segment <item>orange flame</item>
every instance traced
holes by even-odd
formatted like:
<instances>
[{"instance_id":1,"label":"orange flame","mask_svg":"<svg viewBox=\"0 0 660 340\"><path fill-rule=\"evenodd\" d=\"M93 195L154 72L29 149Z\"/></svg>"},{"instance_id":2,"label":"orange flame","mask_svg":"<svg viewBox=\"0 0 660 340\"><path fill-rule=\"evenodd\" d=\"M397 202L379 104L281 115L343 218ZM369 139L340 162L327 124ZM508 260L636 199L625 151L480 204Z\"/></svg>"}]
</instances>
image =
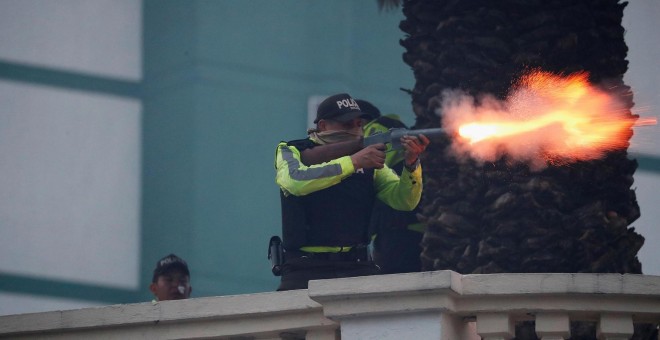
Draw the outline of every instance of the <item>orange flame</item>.
<instances>
[{"instance_id":1,"label":"orange flame","mask_svg":"<svg viewBox=\"0 0 660 340\"><path fill-rule=\"evenodd\" d=\"M522 77L504 102L490 97L481 98L480 105L476 104L474 98L447 93L443 102L444 128L456 131L461 138L453 143L456 153L468 153L474 158L484 161L494 161L505 154L514 159L530 162L540 168L549 162L566 162L597 159L603 156L605 152L628 148L633 126L656 124L655 119L641 119L631 114L628 108L613 96L588 84L588 73L578 73L563 77L546 72L534 71Z\"/></svg>"}]
</instances>

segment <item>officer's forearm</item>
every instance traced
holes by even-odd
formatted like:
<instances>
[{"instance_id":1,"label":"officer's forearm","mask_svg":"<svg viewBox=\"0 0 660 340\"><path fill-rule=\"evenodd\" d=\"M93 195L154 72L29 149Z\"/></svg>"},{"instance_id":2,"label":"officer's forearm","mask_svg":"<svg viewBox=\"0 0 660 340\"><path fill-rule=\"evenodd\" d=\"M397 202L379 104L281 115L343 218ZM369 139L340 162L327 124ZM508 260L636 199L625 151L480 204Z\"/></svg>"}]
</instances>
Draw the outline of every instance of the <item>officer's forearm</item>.
<instances>
[{"instance_id":1,"label":"officer's forearm","mask_svg":"<svg viewBox=\"0 0 660 340\"><path fill-rule=\"evenodd\" d=\"M304 150L300 153L300 157L303 164L307 166L324 163L344 156L351 155L362 149L362 139L357 139L348 141L322 145L317 146Z\"/></svg>"}]
</instances>

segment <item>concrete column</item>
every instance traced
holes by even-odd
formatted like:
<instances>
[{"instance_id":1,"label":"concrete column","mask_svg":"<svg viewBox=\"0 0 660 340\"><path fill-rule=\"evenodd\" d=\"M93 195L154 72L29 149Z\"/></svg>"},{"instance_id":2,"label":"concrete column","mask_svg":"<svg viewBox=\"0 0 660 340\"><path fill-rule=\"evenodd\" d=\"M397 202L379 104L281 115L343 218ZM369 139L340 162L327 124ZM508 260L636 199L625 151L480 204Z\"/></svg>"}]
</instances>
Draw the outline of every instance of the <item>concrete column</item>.
<instances>
[{"instance_id":1,"label":"concrete column","mask_svg":"<svg viewBox=\"0 0 660 340\"><path fill-rule=\"evenodd\" d=\"M440 339L442 331L441 328L440 313L416 313L405 315L390 315L365 317L346 319L341 322L341 340L388 340L411 339Z\"/></svg>"},{"instance_id":2,"label":"concrete column","mask_svg":"<svg viewBox=\"0 0 660 340\"><path fill-rule=\"evenodd\" d=\"M632 315L628 314L609 314L605 313L600 315L600 318L597 331L599 340L626 340L631 338L634 333L634 329Z\"/></svg>"},{"instance_id":3,"label":"concrete column","mask_svg":"<svg viewBox=\"0 0 660 340\"><path fill-rule=\"evenodd\" d=\"M477 333L485 340L505 340L512 339L515 335L515 330L514 323L508 313L482 313L477 315Z\"/></svg>"},{"instance_id":4,"label":"concrete column","mask_svg":"<svg viewBox=\"0 0 660 340\"><path fill-rule=\"evenodd\" d=\"M324 316L340 324L341 340L363 340L426 339L449 340L456 339L467 331L464 323L461 318L455 319L451 314L456 308L454 300L460 287L459 274L449 271L406 274L399 274L310 281L308 290L310 298L320 303L323 307Z\"/></svg>"},{"instance_id":5,"label":"concrete column","mask_svg":"<svg viewBox=\"0 0 660 340\"><path fill-rule=\"evenodd\" d=\"M535 326L537 336L542 340L561 340L570 338L570 320L568 314L547 314L541 313L536 315Z\"/></svg>"}]
</instances>

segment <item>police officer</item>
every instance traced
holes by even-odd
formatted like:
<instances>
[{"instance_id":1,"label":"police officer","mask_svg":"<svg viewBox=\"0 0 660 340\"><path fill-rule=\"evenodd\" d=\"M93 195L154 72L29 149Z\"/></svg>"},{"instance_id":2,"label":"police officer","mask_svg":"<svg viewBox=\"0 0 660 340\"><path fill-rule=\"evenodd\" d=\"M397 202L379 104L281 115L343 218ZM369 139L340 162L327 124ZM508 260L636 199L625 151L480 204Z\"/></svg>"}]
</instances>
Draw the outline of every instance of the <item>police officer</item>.
<instances>
[{"instance_id":1,"label":"police officer","mask_svg":"<svg viewBox=\"0 0 660 340\"><path fill-rule=\"evenodd\" d=\"M322 102L317 109L316 128L310 131L307 139L279 143L276 153L276 181L281 190L283 241L285 261L281 270L281 284L277 290L306 289L309 280L371 275L380 273L378 267L372 262L368 253L369 233L369 223L374 202L377 198L397 210L412 210L418 205L422 190L422 172L418 157L430 142L425 136L406 136L401 139L404 149L404 169L400 177L385 165L385 144L377 144L361 148L363 118L369 118L350 95L343 93L331 96Z\"/></svg>"},{"instance_id":2,"label":"police officer","mask_svg":"<svg viewBox=\"0 0 660 340\"><path fill-rule=\"evenodd\" d=\"M378 200L374 206L369 230L373 240L373 257L375 264L379 266L382 274L417 272L421 270L421 262L420 255L422 251L421 244L425 225L419 221L416 216L417 209L410 211L404 211L396 210ZM373 119L364 126L364 137L380 133L384 133L393 128L408 128L396 114L382 115L379 109L371 103L365 100L355 99L363 112L367 112ZM404 150L392 150L391 145L387 145L385 164L401 176L404 166Z\"/></svg>"},{"instance_id":3,"label":"police officer","mask_svg":"<svg viewBox=\"0 0 660 340\"><path fill-rule=\"evenodd\" d=\"M158 261L153 272L152 281L149 287L156 301L177 300L189 298L192 291L190 280L190 272L186 261L174 254L169 254Z\"/></svg>"}]
</instances>

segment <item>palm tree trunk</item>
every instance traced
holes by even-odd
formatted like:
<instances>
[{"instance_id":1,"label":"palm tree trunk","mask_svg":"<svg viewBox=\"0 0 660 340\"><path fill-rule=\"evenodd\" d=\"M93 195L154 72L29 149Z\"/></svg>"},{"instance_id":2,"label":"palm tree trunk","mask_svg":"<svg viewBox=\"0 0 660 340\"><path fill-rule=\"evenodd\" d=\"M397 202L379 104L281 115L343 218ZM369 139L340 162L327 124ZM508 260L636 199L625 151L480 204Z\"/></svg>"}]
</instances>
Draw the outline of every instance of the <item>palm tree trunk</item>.
<instances>
[{"instance_id":1,"label":"palm tree trunk","mask_svg":"<svg viewBox=\"0 0 660 340\"><path fill-rule=\"evenodd\" d=\"M475 163L461 164L441 151L447 146L447 141L436 144L425 161L427 180L424 212L430 228L425 238L425 269L453 269L465 273L517 272L593 272L642 273L636 254L644 240L628 226L640 215L634 192L630 189L637 163L627 157L627 151L610 152L604 159L561 166L551 166L541 172L532 172L527 166L501 160L481 167ZM414 69L417 82L411 93L417 118L416 127L432 127L441 123L436 113L442 100L441 91L448 88L459 89L475 95L489 93L504 98L512 81L526 69L537 67L560 74L586 70L594 84L607 84L606 90L628 99L628 116L633 105L630 88L623 83L623 75L627 68L626 48L621 23L624 5L615 0L565 0L543 1L518 0L498 1L417 1L404 1L405 20L399 25L409 36L400 43L407 49L403 59Z\"/></svg>"},{"instance_id":2,"label":"palm tree trunk","mask_svg":"<svg viewBox=\"0 0 660 340\"><path fill-rule=\"evenodd\" d=\"M423 240L422 266L424 270L453 270L464 274L475 273L583 272L590 273L642 273L637 254L645 239L629 226L641 215L632 187L637 161L628 158L627 150L608 153L603 159L550 167L535 173L527 165L512 163L504 159L485 165L459 162L443 152L449 143L448 139L431 145L424 160L425 190L422 206L422 216L428 227ZM591 82L627 101L628 116L633 105L631 89L622 82L627 68L627 48L621 23L626 3L613 0L403 0L404 19L399 26L408 36L400 42L406 51L402 58L414 71L416 82L414 89L410 90L417 128L441 127L442 117L435 114L441 107L443 89L458 89L476 96L487 93L503 99L514 79L527 69L538 68L551 72L567 74L587 70Z\"/></svg>"}]
</instances>

